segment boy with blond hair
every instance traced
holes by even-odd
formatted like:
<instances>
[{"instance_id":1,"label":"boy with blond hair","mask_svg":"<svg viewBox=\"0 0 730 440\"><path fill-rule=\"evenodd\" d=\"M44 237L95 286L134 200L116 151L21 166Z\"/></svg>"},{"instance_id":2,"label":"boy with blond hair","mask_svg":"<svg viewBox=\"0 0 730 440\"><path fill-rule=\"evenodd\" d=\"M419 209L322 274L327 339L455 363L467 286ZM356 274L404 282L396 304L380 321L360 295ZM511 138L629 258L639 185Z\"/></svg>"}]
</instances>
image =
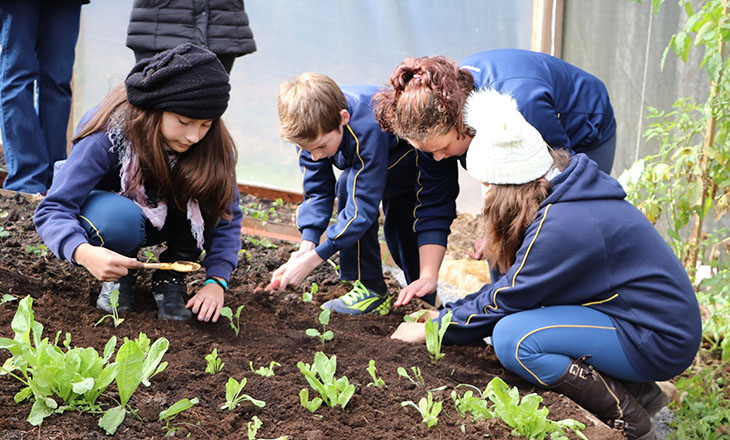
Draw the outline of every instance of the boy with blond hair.
<instances>
[{"instance_id":1,"label":"boy with blond hair","mask_svg":"<svg viewBox=\"0 0 730 440\"><path fill-rule=\"evenodd\" d=\"M375 119L370 101L379 88L365 85L340 87L328 76L316 73L304 73L280 86L278 101L281 135L284 140L296 144L303 181L304 200L297 210L297 225L302 235L300 249L292 253L288 261L273 272L271 288L299 284L316 266L340 251L340 279L349 281L360 280L348 294L325 303L322 307L341 313L354 314L373 313L384 315L389 312L391 301L383 277L378 234L379 206L383 205L385 239L394 261L404 272L408 283L419 278L418 247L413 214L416 203L416 168L414 151L408 143L381 129ZM335 197L337 197L337 221L329 226ZM343 172L335 179L334 167ZM326 239L320 244L320 238L326 230Z\"/></svg>"}]
</instances>

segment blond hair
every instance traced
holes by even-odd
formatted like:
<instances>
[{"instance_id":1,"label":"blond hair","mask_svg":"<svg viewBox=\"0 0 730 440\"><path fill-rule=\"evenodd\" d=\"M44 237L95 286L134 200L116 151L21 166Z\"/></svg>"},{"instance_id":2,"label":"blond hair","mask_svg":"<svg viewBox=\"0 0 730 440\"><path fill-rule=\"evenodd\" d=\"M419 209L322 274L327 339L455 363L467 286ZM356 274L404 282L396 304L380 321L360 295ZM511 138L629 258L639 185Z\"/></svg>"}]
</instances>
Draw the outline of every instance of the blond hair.
<instances>
[{"instance_id":1,"label":"blond hair","mask_svg":"<svg viewBox=\"0 0 730 440\"><path fill-rule=\"evenodd\" d=\"M303 73L292 80L281 84L278 95L278 111L280 122L280 134L283 140L294 143L312 142L328 132L339 129L341 122L340 110L347 109L347 102L341 89L330 77L317 73Z\"/></svg>"}]
</instances>

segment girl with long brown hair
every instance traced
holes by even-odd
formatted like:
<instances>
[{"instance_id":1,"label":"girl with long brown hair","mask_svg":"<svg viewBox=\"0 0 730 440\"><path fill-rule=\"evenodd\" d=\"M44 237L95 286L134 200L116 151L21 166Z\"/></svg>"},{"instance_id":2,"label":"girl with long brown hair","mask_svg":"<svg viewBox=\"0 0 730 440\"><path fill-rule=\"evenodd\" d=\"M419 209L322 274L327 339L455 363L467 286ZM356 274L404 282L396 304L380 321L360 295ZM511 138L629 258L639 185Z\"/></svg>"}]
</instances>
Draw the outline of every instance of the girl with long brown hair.
<instances>
[{"instance_id":1,"label":"girl with long brown hair","mask_svg":"<svg viewBox=\"0 0 730 440\"><path fill-rule=\"evenodd\" d=\"M626 195L617 180L598 170L597 163L580 154L569 157L566 151L551 151L537 130L522 117L513 98L487 89L472 93L465 103L465 123L476 130L466 160L467 170L487 191L485 204L487 256L504 274L474 293L423 316L447 326L443 340L445 344L474 344L490 336L496 356L506 368L537 386L547 387L567 396L631 439L650 440L656 437L649 417L668 403L668 398L654 381L667 380L683 372L693 361L701 339L700 313L694 290L681 264L661 236L641 212L625 200ZM409 342L425 342L425 322L402 323L391 337Z\"/></svg>"},{"instance_id":2,"label":"girl with long brown hair","mask_svg":"<svg viewBox=\"0 0 730 440\"><path fill-rule=\"evenodd\" d=\"M236 266L241 245L240 236L241 213L235 174L236 150L234 143L220 117L227 108L230 90L229 77L217 57L206 49L187 43L139 62L128 75L123 86L115 88L101 103L82 117L68 160L58 166L49 194L39 205L34 218L37 230L47 245L58 257L83 266L103 284L96 302L99 309L111 312L110 295L115 290L119 291L118 311L132 310L136 269L143 267L135 257L142 246L166 243L167 247L159 256L159 261L195 260L205 251L206 282L189 301L185 302L186 288L184 272L158 270L153 274L152 289L160 319L185 320L197 313L199 321L217 320L231 273Z\"/></svg>"}]
</instances>

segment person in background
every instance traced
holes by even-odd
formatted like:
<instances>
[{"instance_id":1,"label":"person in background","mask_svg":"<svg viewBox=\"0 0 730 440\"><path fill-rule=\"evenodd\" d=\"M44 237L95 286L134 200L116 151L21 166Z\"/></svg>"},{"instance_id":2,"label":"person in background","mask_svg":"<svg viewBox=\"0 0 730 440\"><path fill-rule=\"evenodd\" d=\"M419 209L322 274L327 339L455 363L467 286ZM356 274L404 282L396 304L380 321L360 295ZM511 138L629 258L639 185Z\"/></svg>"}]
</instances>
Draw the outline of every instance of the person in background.
<instances>
[{"instance_id":1,"label":"person in background","mask_svg":"<svg viewBox=\"0 0 730 440\"><path fill-rule=\"evenodd\" d=\"M85 114L79 125L69 157L57 172L47 196L40 203L33 217L37 231L56 256L82 266L103 283L96 304L102 311L111 312L110 295L116 289L119 293L119 311L128 311L133 308L134 270L143 266L136 256L141 247L165 243L167 248L159 255L160 262L196 260L205 249L206 282L186 304L185 273L159 269L152 275L152 290L160 319L187 320L194 312L201 321L217 320L232 271L237 267L242 215L235 173L237 152L234 143L221 118L228 105L230 90L229 77L216 55L206 49L187 43L141 61L132 68L123 85L112 90L99 105Z\"/></svg>"},{"instance_id":2,"label":"person in background","mask_svg":"<svg viewBox=\"0 0 730 440\"><path fill-rule=\"evenodd\" d=\"M412 147L392 134L381 130L373 115L371 100L377 90L377 86L346 86L341 88L328 76L315 73L305 73L279 87L278 106L282 139L297 145L297 153L302 171L304 199L297 211L297 225L302 235L301 246L286 263L273 272L271 288L277 285L281 289L300 283L315 267L339 251L340 277L344 280L360 280L351 291L339 298L326 302L322 307L347 314L376 313L383 315L389 313L391 301L383 276L378 233L379 208L382 201L385 218L383 227L387 244L395 263L403 269L406 278L409 282L419 277L419 258L411 250L416 248L417 237L413 227L413 208L416 204L414 151ZM330 225L335 196L337 200L337 221ZM339 178L335 179L334 168L342 170ZM320 237L326 230L326 239L320 243Z\"/></svg>"},{"instance_id":3,"label":"person in background","mask_svg":"<svg viewBox=\"0 0 730 440\"><path fill-rule=\"evenodd\" d=\"M484 214L487 258L505 274L480 290L425 316L445 326L444 316L451 316L442 341L447 344L471 344L490 335L497 358L508 369L533 384L562 393L631 439L650 440L656 436L649 417L669 401L654 381L666 380L680 374L692 363L701 341L701 317L694 289L681 263L647 218L625 199L626 195L617 180L598 170L596 163L583 154L569 155L567 151L550 149L537 130L524 119L512 97L487 89L472 93L466 103L465 124L475 131L466 161L469 173L486 187ZM402 323L391 337L410 342L425 341L425 323Z\"/></svg>"},{"instance_id":4,"label":"person in background","mask_svg":"<svg viewBox=\"0 0 730 440\"><path fill-rule=\"evenodd\" d=\"M441 56L404 59L391 75L388 86L375 95L374 107L380 127L403 137L418 150L419 183L421 187L416 215L442 245L420 246L420 261L435 265L422 270L422 274L437 274L445 253L450 224L456 216L456 199L459 193L458 164L466 165L467 152L474 131L463 123L463 108L467 97L474 89L489 88L513 94L524 117L538 129L552 148L569 148L572 153L583 151L601 161L609 156L612 163L615 146L615 120L605 87L596 77L555 57L530 51L506 49L478 53L464 60L462 68L455 62ZM417 282L404 288L394 305L402 305L412 297L430 294L437 288L437 276L429 278L422 276ZM479 260L483 257L483 241L479 239L471 256ZM492 280L499 276L499 271L491 271Z\"/></svg>"},{"instance_id":5,"label":"person in background","mask_svg":"<svg viewBox=\"0 0 730 440\"><path fill-rule=\"evenodd\" d=\"M256 45L250 25L248 16L244 9L243 0L135 0L131 13L128 28L126 45L135 52L136 61L154 56L158 52L175 47L183 43L188 42L207 48L218 56L226 71L230 74L236 58L256 51Z\"/></svg>"},{"instance_id":6,"label":"person in background","mask_svg":"<svg viewBox=\"0 0 730 440\"><path fill-rule=\"evenodd\" d=\"M3 151L8 174L4 184L5 189L29 193L45 193L51 184L55 161L66 159L67 143L67 134L71 105L71 86L76 44L79 35L81 6L89 0L0 0L0 93L0 119Z\"/></svg>"}]
</instances>

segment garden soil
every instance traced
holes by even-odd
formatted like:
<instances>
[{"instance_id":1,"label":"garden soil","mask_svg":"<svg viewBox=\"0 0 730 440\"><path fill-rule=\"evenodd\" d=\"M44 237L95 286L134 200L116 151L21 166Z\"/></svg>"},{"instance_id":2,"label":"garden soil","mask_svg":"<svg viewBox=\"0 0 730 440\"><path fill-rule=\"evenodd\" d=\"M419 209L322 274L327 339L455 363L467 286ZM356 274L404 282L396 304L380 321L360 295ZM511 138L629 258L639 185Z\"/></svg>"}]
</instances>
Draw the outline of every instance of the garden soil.
<instances>
[{"instance_id":1,"label":"garden soil","mask_svg":"<svg viewBox=\"0 0 730 440\"><path fill-rule=\"evenodd\" d=\"M278 241L271 249L244 239L244 247L225 302L234 309L243 304L240 334L237 338L223 317L216 323L159 321L150 291L150 272L140 273L135 294L136 311L123 314L124 322L116 329L108 319L94 327L103 313L93 305L101 284L81 268L59 260L46 250L33 227L32 216L39 199L0 190L0 252L0 294L32 297L36 320L44 325L44 335L51 338L58 332L71 332L73 346L94 347L100 352L111 336L134 338L142 331L152 340L163 337L170 341L166 369L152 379L149 387L140 386L128 403L138 410L136 417L129 414L114 437L122 439L160 439L166 434L157 414L181 398L199 398L199 404L175 418L176 437L199 439L247 439L247 423L256 415L263 423L256 438L323 439L501 439L510 437L511 429L498 420L476 422L459 417L449 396L456 384L471 384L483 389L492 377L499 376L525 394L535 392L542 396L553 420L574 418L588 425L585 434L589 439L619 439L624 437L597 421L564 396L536 388L503 369L489 346L444 347L445 357L437 363L432 362L425 347L389 339L405 313L414 311L420 303L397 309L384 317L366 316L356 317L333 314L330 326L335 338L325 344L305 335L306 328L318 328L319 304L348 291L329 264L322 264L302 285L318 282L320 290L311 303L302 303L301 294L304 288L274 293L260 291L273 270L286 260L294 245ZM50 416L37 428L25 421L32 407L28 400L17 405L12 398L23 386L10 376L0 376L0 439L100 439L108 437L97 424L100 415L67 413ZM295 364L300 361L312 363L316 351L337 356L337 378L345 374L358 389L345 409L322 407L314 415L299 405L299 391L309 386ZM436 426L428 429L414 408L401 406L401 401L419 401L430 389L445 386L446 390L433 392L444 405ZM225 400L225 384L229 377L248 380L243 392L267 403L262 409L245 402L233 411L220 409ZM11 324L18 302L0 304L0 336L13 338ZM396 374L397 367L420 367L426 387L417 387ZM220 374L205 374L205 357L214 347L225 364ZM388 385L382 388L367 385L371 380L365 367L374 358L378 374ZM281 364L268 379L253 373L249 366L268 366L272 360ZM116 406L117 390L113 384L99 400L106 406ZM202 270L188 277L189 291L197 289L204 280ZM10 354L1 350L0 365ZM393 292L397 291L397 284L389 279Z\"/></svg>"}]
</instances>

